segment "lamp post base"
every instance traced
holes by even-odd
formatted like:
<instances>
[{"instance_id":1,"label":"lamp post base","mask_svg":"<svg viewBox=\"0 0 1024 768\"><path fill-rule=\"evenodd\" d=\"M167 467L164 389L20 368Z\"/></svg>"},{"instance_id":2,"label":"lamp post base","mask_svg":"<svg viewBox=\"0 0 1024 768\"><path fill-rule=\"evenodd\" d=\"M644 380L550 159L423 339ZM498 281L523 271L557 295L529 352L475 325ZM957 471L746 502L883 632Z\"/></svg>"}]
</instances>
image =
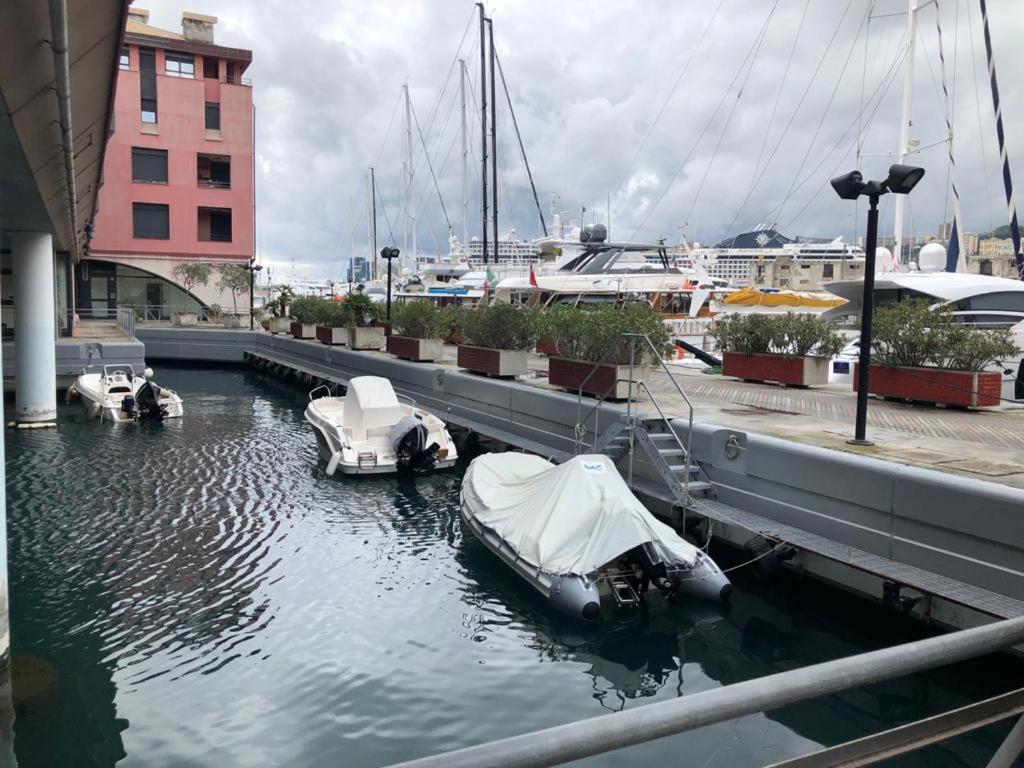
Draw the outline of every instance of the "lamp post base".
<instances>
[{"instance_id":1,"label":"lamp post base","mask_svg":"<svg viewBox=\"0 0 1024 768\"><path fill-rule=\"evenodd\" d=\"M875 442L865 439L850 438L845 442L848 444L858 446L871 446L875 445Z\"/></svg>"}]
</instances>

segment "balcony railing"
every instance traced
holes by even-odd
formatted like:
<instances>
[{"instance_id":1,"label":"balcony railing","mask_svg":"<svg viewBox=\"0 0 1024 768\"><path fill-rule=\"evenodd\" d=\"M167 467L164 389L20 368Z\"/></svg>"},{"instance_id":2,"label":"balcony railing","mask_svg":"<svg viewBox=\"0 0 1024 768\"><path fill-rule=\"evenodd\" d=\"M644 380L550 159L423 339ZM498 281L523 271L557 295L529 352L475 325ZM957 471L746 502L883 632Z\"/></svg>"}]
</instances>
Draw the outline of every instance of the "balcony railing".
<instances>
[{"instance_id":1,"label":"balcony railing","mask_svg":"<svg viewBox=\"0 0 1024 768\"><path fill-rule=\"evenodd\" d=\"M219 189L230 189L231 185L230 181L220 181L209 179L197 179L197 184L199 187Z\"/></svg>"}]
</instances>

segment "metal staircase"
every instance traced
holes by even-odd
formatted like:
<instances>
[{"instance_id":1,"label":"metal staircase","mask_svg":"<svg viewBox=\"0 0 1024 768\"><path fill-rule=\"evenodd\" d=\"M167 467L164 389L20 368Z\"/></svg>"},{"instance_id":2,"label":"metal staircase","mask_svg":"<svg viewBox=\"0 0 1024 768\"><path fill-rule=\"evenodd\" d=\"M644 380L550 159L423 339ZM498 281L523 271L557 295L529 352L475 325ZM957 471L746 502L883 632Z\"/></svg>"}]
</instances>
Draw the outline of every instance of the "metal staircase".
<instances>
[{"instance_id":1,"label":"metal staircase","mask_svg":"<svg viewBox=\"0 0 1024 768\"><path fill-rule=\"evenodd\" d=\"M578 397L577 455L584 449L585 423L593 415L595 428L592 449L595 453L603 453L616 461L627 457L627 484L633 488L634 460L638 451L654 469L677 503L685 508L692 508L696 496L710 497L714 496L714 487L698 462L692 459L691 443L694 407L662 360L655 346L645 334L621 334L605 355L605 359L624 343L629 343L629 375L625 419L620 415L599 433L601 407L607 396L597 398L597 402L584 416L583 411L583 387L602 363L597 363L580 385ZM685 444L672 425L671 418L664 413L655 395L643 381L636 378L634 364L638 344L658 362L688 407L688 429ZM642 392L646 393L657 414L642 413L633 398Z\"/></svg>"}]
</instances>

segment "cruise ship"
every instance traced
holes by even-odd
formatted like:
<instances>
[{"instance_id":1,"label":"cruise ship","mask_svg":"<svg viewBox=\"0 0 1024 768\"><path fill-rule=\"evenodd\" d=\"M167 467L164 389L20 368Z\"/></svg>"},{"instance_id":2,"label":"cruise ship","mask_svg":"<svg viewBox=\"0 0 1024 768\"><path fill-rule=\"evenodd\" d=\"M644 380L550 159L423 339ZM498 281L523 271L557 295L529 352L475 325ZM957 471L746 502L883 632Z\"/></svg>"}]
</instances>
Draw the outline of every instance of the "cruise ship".
<instances>
[{"instance_id":1,"label":"cruise ship","mask_svg":"<svg viewBox=\"0 0 1024 768\"><path fill-rule=\"evenodd\" d=\"M785 289L818 290L825 281L855 279L863 277L864 253L860 247L844 242L841 237L831 241L818 241L801 238L790 239L772 228L759 228L726 239L709 248L689 247L687 257L694 265L699 264L715 279L724 280L735 286L755 284L760 286Z\"/></svg>"}]
</instances>

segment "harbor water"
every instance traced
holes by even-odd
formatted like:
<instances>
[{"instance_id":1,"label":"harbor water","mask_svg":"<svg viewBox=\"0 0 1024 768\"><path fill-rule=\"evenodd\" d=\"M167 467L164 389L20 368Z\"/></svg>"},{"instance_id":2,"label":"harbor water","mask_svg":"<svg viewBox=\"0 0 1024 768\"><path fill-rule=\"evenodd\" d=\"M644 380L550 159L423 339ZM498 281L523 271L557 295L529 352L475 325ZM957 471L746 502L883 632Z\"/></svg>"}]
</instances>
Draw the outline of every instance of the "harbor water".
<instances>
[{"instance_id":1,"label":"harbor water","mask_svg":"<svg viewBox=\"0 0 1024 768\"><path fill-rule=\"evenodd\" d=\"M8 513L16 717L15 749L19 767L107 766L377 766L658 701L918 638L926 631L900 616L790 574L765 584L743 567L731 573L737 588L729 609L693 603L661 603L588 626L555 616L516 576L461 530L457 509L462 469L416 478L327 478L318 463L314 439L302 417L306 393L285 383L246 371L163 367L156 379L183 395L186 418L165 424L109 425L87 420L79 404L62 406L58 430L7 431ZM990 657L758 715L580 762L589 766L646 765L758 766L952 708L1021 685L1024 671L1013 659ZM1010 725L1001 723L889 764L907 766L982 766ZM722 566L739 565L741 556L714 550Z\"/></svg>"}]
</instances>

